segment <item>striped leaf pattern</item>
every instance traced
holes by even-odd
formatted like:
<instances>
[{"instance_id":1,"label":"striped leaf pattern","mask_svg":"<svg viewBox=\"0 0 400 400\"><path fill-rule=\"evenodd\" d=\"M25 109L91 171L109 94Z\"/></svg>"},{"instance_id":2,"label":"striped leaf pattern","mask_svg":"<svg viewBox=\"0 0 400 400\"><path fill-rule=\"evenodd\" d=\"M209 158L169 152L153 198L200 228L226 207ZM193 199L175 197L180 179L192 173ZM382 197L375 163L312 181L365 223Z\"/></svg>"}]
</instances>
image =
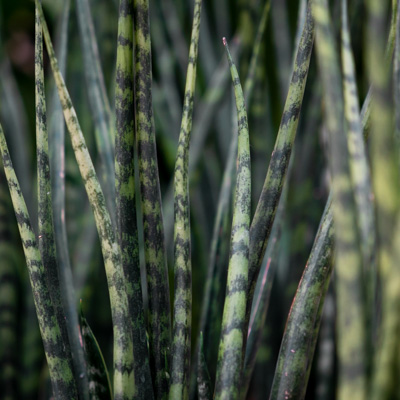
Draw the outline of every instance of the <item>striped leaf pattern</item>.
<instances>
[{"instance_id":1,"label":"striped leaf pattern","mask_svg":"<svg viewBox=\"0 0 400 400\"><path fill-rule=\"evenodd\" d=\"M175 259L174 268L175 292L174 305L171 376L169 400L187 400L189 396L189 384L191 341L192 307L192 288L190 220L189 179L189 152L192 123L193 107L196 79L197 61L202 1L196 0L195 3L189 60L187 75L182 119L176 159L174 181L174 214L175 218L174 233L174 255Z\"/></svg>"},{"instance_id":2,"label":"striped leaf pattern","mask_svg":"<svg viewBox=\"0 0 400 400\"><path fill-rule=\"evenodd\" d=\"M47 280L35 234L32 229L28 212L13 167L2 127L0 125L0 147L3 164L11 196L25 255L27 265L40 329L43 342L52 385L53 393L58 399L77 399L77 392L70 362L65 350L62 336L47 284Z\"/></svg>"},{"instance_id":3,"label":"striped leaf pattern","mask_svg":"<svg viewBox=\"0 0 400 400\"><path fill-rule=\"evenodd\" d=\"M238 130L237 184L235 192L234 211L232 225L230 258L229 262L226 295L223 314L221 338L218 355L217 374L215 392L215 399L239 399L239 386L243 357L243 349L245 341L246 294L247 288L249 260L249 239L251 195L251 182L250 159L249 136L247 116L243 93L236 67L233 62L225 37L224 43L227 53L234 87L237 110Z\"/></svg>"},{"instance_id":4,"label":"striped leaf pattern","mask_svg":"<svg viewBox=\"0 0 400 400\"><path fill-rule=\"evenodd\" d=\"M330 165L332 176L333 210L335 229L336 253L335 265L337 298L338 352L339 371L338 394L338 399L346 399L350 396L356 396L359 400L366 398L367 393L366 358L366 328L364 308L364 294L362 284L362 257L359 245L354 199L350 175L346 139L344 133L344 115L343 96L338 57L335 49L334 36L327 1L319 0L314 3L313 12L316 23L317 35L317 54L326 106L325 119L329 135L330 157Z\"/></svg>"},{"instance_id":5,"label":"striped leaf pattern","mask_svg":"<svg viewBox=\"0 0 400 400\"><path fill-rule=\"evenodd\" d=\"M169 385L167 374L167 367L170 354L171 327L169 290L162 210L155 137L155 132L152 103L152 72L151 47L149 21L149 0L134 0L135 40L135 96L136 118L136 135L137 135L141 201L143 217L143 227L147 281L149 297L149 320L150 362L156 399L167 398Z\"/></svg>"},{"instance_id":6,"label":"striped leaf pattern","mask_svg":"<svg viewBox=\"0 0 400 400\"><path fill-rule=\"evenodd\" d=\"M104 196L98 180L74 109L63 79L60 73L48 30L40 4L36 1L43 29L45 40L64 113L64 117L71 137L72 145L79 168L94 215L101 244L108 284L113 322L114 346L114 399L122 399L129 398L134 392L133 356L133 347L129 316L128 302L121 260L120 248L115 239L115 234L111 222L110 216L107 210Z\"/></svg>"},{"instance_id":7,"label":"striped leaf pattern","mask_svg":"<svg viewBox=\"0 0 400 400\"><path fill-rule=\"evenodd\" d=\"M269 238L287 170L299 120L302 101L305 88L314 40L314 25L309 5L306 20L300 41L288 94L277 138L259 201L251 224L250 237L250 256L247 317L247 321L249 320L255 287L261 264Z\"/></svg>"},{"instance_id":8,"label":"striped leaf pattern","mask_svg":"<svg viewBox=\"0 0 400 400\"><path fill-rule=\"evenodd\" d=\"M134 149L135 139L134 126L133 57L133 0L122 0L119 9L119 24L117 58L115 107L116 115L115 159L116 191L117 230L119 243L122 251L122 263L126 279L126 285L134 346L135 398L149 400L154 398L149 362L149 357L146 338L141 282L136 207L134 159Z\"/></svg>"}]
</instances>

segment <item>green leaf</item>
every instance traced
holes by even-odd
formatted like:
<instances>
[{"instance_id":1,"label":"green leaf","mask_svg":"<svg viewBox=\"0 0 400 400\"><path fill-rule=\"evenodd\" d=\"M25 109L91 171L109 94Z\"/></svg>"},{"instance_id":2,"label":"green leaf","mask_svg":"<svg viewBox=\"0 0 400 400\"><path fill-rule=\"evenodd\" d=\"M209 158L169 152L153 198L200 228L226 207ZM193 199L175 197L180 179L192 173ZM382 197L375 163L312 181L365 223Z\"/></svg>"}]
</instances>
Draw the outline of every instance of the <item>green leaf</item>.
<instances>
[{"instance_id":1,"label":"green leaf","mask_svg":"<svg viewBox=\"0 0 400 400\"><path fill-rule=\"evenodd\" d=\"M174 268L175 289L174 308L174 317L172 343L171 382L169 396L169 400L185 400L189 398L189 383L191 348L192 302L192 283L190 213L189 186L189 158L190 138L192 130L192 123L193 107L196 79L198 48L200 29L202 0L195 0L195 4L188 66L181 127L176 159L174 181L174 207L175 211L174 240L174 255L175 259Z\"/></svg>"},{"instance_id":2,"label":"green leaf","mask_svg":"<svg viewBox=\"0 0 400 400\"><path fill-rule=\"evenodd\" d=\"M139 256L139 248L137 222L135 184L134 157L135 136L134 131L133 50L133 0L121 0L119 12L117 57L115 106L116 116L116 133L115 154L117 230L117 235L122 253L122 264L126 279L126 289L129 305L129 312L134 346L133 348L135 383L135 399L151 400L154 396L149 364L149 355L146 337Z\"/></svg>"},{"instance_id":3,"label":"green leaf","mask_svg":"<svg viewBox=\"0 0 400 400\"><path fill-rule=\"evenodd\" d=\"M215 397L217 400L226 398L235 399L239 398L239 388L243 357L243 349L246 333L245 325L247 284L248 280L250 224L251 190L250 153L247 115L243 93L237 71L230 54L225 37L224 44L226 48L234 87L237 108L238 134L237 178L232 226L230 258L229 262L226 295L222 323L222 329L218 357Z\"/></svg>"},{"instance_id":4,"label":"green leaf","mask_svg":"<svg viewBox=\"0 0 400 400\"><path fill-rule=\"evenodd\" d=\"M25 255L27 265L40 329L46 355L54 395L60 399L77 399L77 393L72 371L65 349L55 311L53 307L49 289L47 285L47 279L34 233L31 225L29 216L11 160L3 130L0 124L0 147L3 164L11 196Z\"/></svg>"},{"instance_id":5,"label":"green leaf","mask_svg":"<svg viewBox=\"0 0 400 400\"><path fill-rule=\"evenodd\" d=\"M165 361L170 357L171 332L169 286L167 270L167 259L165 245L161 198L152 102L152 72L151 45L149 21L149 0L134 0L135 40L135 85L136 137L138 148L138 160L143 221L144 248L149 302L148 328L150 349L150 362L156 399L165 398L168 394L169 387L167 366Z\"/></svg>"},{"instance_id":6,"label":"green leaf","mask_svg":"<svg viewBox=\"0 0 400 400\"><path fill-rule=\"evenodd\" d=\"M114 231L103 194L78 121L77 116L58 66L47 27L40 4L36 1L40 14L45 40L64 113L64 117L71 137L72 145L82 178L85 184L85 188L92 207L101 244L109 291L114 333L114 397L118 399L124 396L131 396L134 392L133 355L133 347L132 336L130 328L129 309L124 277L121 262L121 250L116 240ZM122 336L126 338L123 342L118 339Z\"/></svg>"}]
</instances>

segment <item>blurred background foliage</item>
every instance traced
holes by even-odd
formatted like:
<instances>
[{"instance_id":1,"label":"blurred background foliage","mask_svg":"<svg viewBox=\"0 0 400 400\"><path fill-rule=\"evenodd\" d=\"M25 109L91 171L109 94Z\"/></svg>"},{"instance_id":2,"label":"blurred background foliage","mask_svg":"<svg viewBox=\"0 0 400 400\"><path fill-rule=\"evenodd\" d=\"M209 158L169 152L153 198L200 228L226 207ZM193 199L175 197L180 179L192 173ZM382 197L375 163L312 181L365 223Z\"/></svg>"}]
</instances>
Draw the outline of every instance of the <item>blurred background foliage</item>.
<instances>
[{"instance_id":1,"label":"blurred background foliage","mask_svg":"<svg viewBox=\"0 0 400 400\"><path fill-rule=\"evenodd\" d=\"M260 0L204 0L203 5L190 166L193 284L193 350L197 337L207 273L208 257L221 184L233 131L232 110L234 106L228 68L221 39L224 35L231 44L242 82L245 78L264 2ZM273 262L277 266L264 333L248 398L261 399L269 393L286 318L315 236L327 197L329 176L326 159L326 134L322 121L322 93L317 75L316 60L313 54L286 191L286 205L281 218L281 233ZM0 4L0 113L14 163L33 221L36 214L34 70L34 2L27 0L3 0ZM172 241L173 217L172 180L182 107L193 2L185 0L150 0L150 9L153 61L153 94L158 156L170 271L172 267ZM272 0L265 34L262 41L261 58L256 72L254 93L248 107L252 164L252 211L257 204L280 122L293 63L293 53L296 46L297 20L302 0ZM94 222L69 140L66 140L66 221L77 299L82 299L83 309L105 355L107 364L111 366L112 334L106 280ZM48 398L50 390L42 346L30 293L22 250L14 221L4 177L1 175L1 235L13 249L18 269L12 271L12 296L0 293L0 298L15 308L15 341L9 351L10 363L17 371L19 398ZM88 102L76 14L72 12L70 22L66 80L91 154L96 164L97 154L94 138L94 125ZM335 357L333 349L326 351L334 335L334 290L330 290L323 316L321 334L306 398L330 399L334 397L334 391L327 390L334 384ZM117 0L91 0L92 10L102 67L110 100L113 105L117 23ZM352 39L356 65L360 102L365 97L367 85L363 65L362 43L364 6L361 0L349 1ZM57 37L63 0L43 0L43 6L53 37ZM332 1L332 12L338 35L340 26L340 1ZM45 69L49 93L54 84L47 59ZM210 373L215 372L215 360L208 359ZM229 254L225 254L225 259L217 262L227 264ZM226 277L221 276L221 288Z\"/></svg>"}]
</instances>

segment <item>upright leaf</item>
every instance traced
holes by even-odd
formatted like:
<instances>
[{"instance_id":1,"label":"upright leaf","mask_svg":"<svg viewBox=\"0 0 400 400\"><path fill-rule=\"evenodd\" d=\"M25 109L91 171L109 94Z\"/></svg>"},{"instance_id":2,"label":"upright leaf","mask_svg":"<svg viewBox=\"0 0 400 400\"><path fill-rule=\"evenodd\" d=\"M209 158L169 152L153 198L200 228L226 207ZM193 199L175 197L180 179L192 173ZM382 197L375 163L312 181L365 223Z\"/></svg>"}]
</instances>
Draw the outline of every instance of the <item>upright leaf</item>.
<instances>
[{"instance_id":1,"label":"upright leaf","mask_svg":"<svg viewBox=\"0 0 400 400\"><path fill-rule=\"evenodd\" d=\"M259 201L251 224L250 237L250 254L249 275L247 315L247 324L250 317L251 308L255 287L261 264L269 238L287 170L299 120L302 101L305 88L314 40L314 25L309 4L307 13L307 17L301 37L284 110L278 134Z\"/></svg>"},{"instance_id":2,"label":"upright leaf","mask_svg":"<svg viewBox=\"0 0 400 400\"><path fill-rule=\"evenodd\" d=\"M215 394L215 399L237 399L239 395L239 386L240 382L245 338L246 298L248 277L249 255L251 190L250 154L247 115L244 98L238 74L230 54L225 37L224 44L227 51L235 93L238 119L238 141L237 178L231 240L231 248L228 272L226 296L223 314L221 339L219 348Z\"/></svg>"},{"instance_id":3,"label":"upright leaf","mask_svg":"<svg viewBox=\"0 0 400 400\"><path fill-rule=\"evenodd\" d=\"M154 397L149 364L149 357L146 337L139 257L139 250L136 207L134 158L134 146L135 142L134 125L133 58L133 0L121 0L119 11L117 58L116 79L116 93L115 97L116 123L115 160L116 186L117 234L122 253L122 264L126 278L126 286L132 330L133 341L135 385L135 398L150 400Z\"/></svg>"},{"instance_id":4,"label":"upright leaf","mask_svg":"<svg viewBox=\"0 0 400 400\"><path fill-rule=\"evenodd\" d=\"M49 292L59 326L67 362L73 372L72 355L71 348L68 336L68 329L62 302L56 254L52 208L50 170L48 143L47 120L44 77L43 62L43 36L41 23L38 10L36 8L35 21L35 90L36 112L36 143L37 165L38 191L38 244L47 282ZM76 391L78 381L75 378Z\"/></svg>"},{"instance_id":5,"label":"upright leaf","mask_svg":"<svg viewBox=\"0 0 400 400\"><path fill-rule=\"evenodd\" d=\"M391 399L398 395L396 384L396 367L398 363L398 334L400 323L400 274L397 257L398 247L400 194L398 162L393 133L393 120L392 97L389 65L382 63L385 37L388 2L367 0L368 19L366 55L367 67L372 87L371 122L371 151L372 177L376 208L378 240L379 245L378 254L378 269L381 283L382 297L382 319L378 330L379 340L376 350L373 371L370 399ZM398 3L394 0L393 5Z\"/></svg>"},{"instance_id":6,"label":"upright leaf","mask_svg":"<svg viewBox=\"0 0 400 400\"><path fill-rule=\"evenodd\" d=\"M35 235L32 229L25 202L22 196L19 184L14 171L2 128L0 124L0 148L5 172L11 196L25 255L27 265L40 329L43 342L53 390L53 394L59 399L78 399L75 382L71 368L71 365L68 360L55 311L53 307L49 289L47 285L47 279L41 258Z\"/></svg>"},{"instance_id":7,"label":"upright leaf","mask_svg":"<svg viewBox=\"0 0 400 400\"><path fill-rule=\"evenodd\" d=\"M133 347L131 329L131 322L129 318L129 309L127 296L125 288L125 279L121 262L120 248L116 240L114 231L109 214L106 207L105 199L96 174L73 106L63 78L60 73L57 60L54 53L49 33L40 3L36 0L36 4L38 8L43 29L46 45L64 113L65 118L70 135L74 152L90 203L92 207L101 244L109 291L113 324L114 344L113 352L114 362L114 399L128 398L134 394Z\"/></svg>"},{"instance_id":8,"label":"upright leaf","mask_svg":"<svg viewBox=\"0 0 400 400\"><path fill-rule=\"evenodd\" d=\"M167 396L169 387L167 366L170 355L170 338L171 332L169 286L167 272L167 260L166 256L158 166L152 103L152 71L151 48L149 21L149 0L134 0L135 38L135 69L136 73L135 82L136 129L138 148L138 158L143 219L143 228L149 303L149 324L150 362L156 398L161 399Z\"/></svg>"},{"instance_id":9,"label":"upright leaf","mask_svg":"<svg viewBox=\"0 0 400 400\"><path fill-rule=\"evenodd\" d=\"M306 391L319 330L320 317L332 270L333 242L333 219L331 209L331 201L329 200L325 209L313 246L291 307L282 340L270 395L270 400L280 399L289 396L300 400L304 399Z\"/></svg>"},{"instance_id":10,"label":"upright leaf","mask_svg":"<svg viewBox=\"0 0 400 400\"><path fill-rule=\"evenodd\" d=\"M333 212L335 228L335 241L336 245L335 262L337 302L338 387L338 398L343 400L351 397L357 399L365 399L367 395L367 383L366 356L367 344L364 302L362 259L359 243L355 207L349 168L349 156L344 129L344 110L341 77L338 55L335 48L334 36L327 0L315 0L313 7L313 13L316 25L317 37L316 41L319 70L322 82L325 105L325 120L329 135L330 154L329 159L330 169L332 176Z\"/></svg>"},{"instance_id":11,"label":"upright leaf","mask_svg":"<svg viewBox=\"0 0 400 400\"><path fill-rule=\"evenodd\" d=\"M175 217L174 234L174 275L175 283L174 316L172 346L171 377L171 383L169 395L169 400L185 400L189 398L189 383L191 348L192 302L191 240L190 219L189 178L189 153L192 124L193 107L196 79L198 46L200 31L201 12L202 0L195 0L195 4L188 66L181 127L176 159L174 181L174 213Z\"/></svg>"}]
</instances>

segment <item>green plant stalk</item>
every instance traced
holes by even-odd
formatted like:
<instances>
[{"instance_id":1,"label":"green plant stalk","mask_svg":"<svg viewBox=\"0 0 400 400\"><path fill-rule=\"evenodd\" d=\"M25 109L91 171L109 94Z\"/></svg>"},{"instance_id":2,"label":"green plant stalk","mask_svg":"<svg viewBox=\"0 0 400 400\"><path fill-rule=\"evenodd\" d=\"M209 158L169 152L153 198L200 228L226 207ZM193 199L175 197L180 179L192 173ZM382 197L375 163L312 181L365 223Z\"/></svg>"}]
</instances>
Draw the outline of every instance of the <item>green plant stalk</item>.
<instances>
[{"instance_id":1,"label":"green plant stalk","mask_svg":"<svg viewBox=\"0 0 400 400\"><path fill-rule=\"evenodd\" d=\"M146 338L146 333L140 269L138 235L136 209L134 157L135 134L134 130L135 118L134 114L133 67L133 0L121 0L119 12L115 102L116 118L115 157L116 191L117 233L122 253L122 263L127 282L126 286L132 330L134 359L135 389L135 399L150 400L154 397L149 362L149 357Z\"/></svg>"},{"instance_id":2,"label":"green plant stalk","mask_svg":"<svg viewBox=\"0 0 400 400\"><path fill-rule=\"evenodd\" d=\"M386 28L385 19L387 12L387 3L370 0L367 4L368 20L367 37L368 41L367 52L367 69L371 80L373 97L371 113L371 156L373 185L376 205L377 225L379 248L378 255L382 294L382 320L379 330L379 343L376 349L371 388L372 392L370 399L391 399L397 394L396 389L395 366L398 359L398 351L397 334L400 324L399 312L400 298L398 289L399 285L399 278L398 263L395 257L397 253L395 236L398 232L398 226L400 197L398 161L394 143L393 130L393 117L391 99L390 68L382 62L384 37Z\"/></svg>"},{"instance_id":3,"label":"green plant stalk","mask_svg":"<svg viewBox=\"0 0 400 400\"><path fill-rule=\"evenodd\" d=\"M313 357L319 329L319 313L322 308L332 269L333 245L333 218L331 210L331 199L329 199L326 206L317 235L291 307L281 345L270 396L270 400L281 399L287 396L301 400L305 395Z\"/></svg>"},{"instance_id":4,"label":"green plant stalk","mask_svg":"<svg viewBox=\"0 0 400 400\"><path fill-rule=\"evenodd\" d=\"M263 258L275 216L287 170L300 116L300 111L306 83L314 38L314 25L309 4L307 16L297 54L287 98L277 138L260 198L251 224L250 235L250 262L249 266L248 303L246 311L247 325L249 320L255 287Z\"/></svg>"},{"instance_id":5,"label":"green plant stalk","mask_svg":"<svg viewBox=\"0 0 400 400\"><path fill-rule=\"evenodd\" d=\"M351 397L355 399L365 399L367 395L367 339L364 303L362 257L359 246L357 225L352 185L350 174L346 138L344 134L344 113L343 98L339 60L335 48L333 31L330 18L328 5L326 0L314 0L313 10L317 34L317 55L326 109L325 117L330 139L330 165L332 177L333 207L333 213L335 226L336 258L335 266L336 274L337 308L338 383L338 398L343 400Z\"/></svg>"},{"instance_id":6,"label":"green plant stalk","mask_svg":"<svg viewBox=\"0 0 400 400\"><path fill-rule=\"evenodd\" d=\"M217 351L220 331L220 300L223 285L221 281L221 276L224 275L225 267L225 255L229 246L227 242L228 232L230 226L229 221L229 217L231 210L230 201L231 203L232 186L235 176L235 162L237 150L237 136L235 128L235 133L230 145L228 153L228 158L224 172L222 184L218 202L217 212L214 224L206 285L204 296L201 323L201 329L204 333L206 345L206 360L212 361L211 357ZM256 81L256 70L259 64L261 45L267 23L270 7L270 0L268 0L265 4L258 28L252 56L244 87L244 93L245 103L249 106Z\"/></svg>"},{"instance_id":7,"label":"green plant stalk","mask_svg":"<svg viewBox=\"0 0 400 400\"><path fill-rule=\"evenodd\" d=\"M38 191L38 244L50 296L59 327L66 357L70 369L73 371L72 357L71 348L68 336L68 330L61 298L60 282L58 272L52 210L50 171L48 141L47 120L43 61L43 35L38 10L36 10L35 17L35 92L36 114L36 143L37 165ZM74 374L74 380L75 390L77 390L77 381Z\"/></svg>"},{"instance_id":8,"label":"green plant stalk","mask_svg":"<svg viewBox=\"0 0 400 400\"><path fill-rule=\"evenodd\" d=\"M286 181L278 208L273 228L271 233L272 239L269 243L264 259L265 265L262 266L261 274L258 279L261 279L259 290L255 289L255 302L254 302L247 334L247 339L241 388L241 399L247 398L246 397L256 362L256 359L259 347L262 342L262 337L269 306L272 286L275 274L278 264L277 260L278 256L279 244L284 222L284 213L286 206L288 187L288 181Z\"/></svg>"},{"instance_id":9,"label":"green plant stalk","mask_svg":"<svg viewBox=\"0 0 400 400\"><path fill-rule=\"evenodd\" d=\"M94 116L96 144L101 161L102 175L102 185L113 226L115 223L115 200L114 167L113 130L111 127L112 121L111 110L108 98L106 92L103 73L101 67L100 58L90 8L88 0L77 0L76 7L85 68L84 69L91 110Z\"/></svg>"},{"instance_id":10,"label":"green plant stalk","mask_svg":"<svg viewBox=\"0 0 400 400\"><path fill-rule=\"evenodd\" d=\"M289 315L279 354L276 373L274 378L273 389L270 399L274 399L274 391L281 390L286 391L291 394L293 398L304 398L312 363L318 332L318 313L324 301L332 270L332 257L334 249L334 234L331 198L329 198L322 217L320 226L305 269L297 290ZM364 138L367 139L369 133L370 119L371 89L364 102L361 113ZM390 53L390 36L386 48L386 54ZM299 357L298 362L294 363L294 356ZM293 354L290 349L298 348ZM299 331L299 335L293 334ZM306 308L307 313L303 314Z\"/></svg>"},{"instance_id":11,"label":"green plant stalk","mask_svg":"<svg viewBox=\"0 0 400 400\"><path fill-rule=\"evenodd\" d=\"M230 217L232 209L232 187L235 177L235 165L237 150L237 133L232 139L229 150L228 157L224 172L218 203L213 232L205 291L204 296L200 328L203 333L205 346L204 345L205 356L210 366L216 361L220 336L222 313L222 308L221 304L224 298L224 284L226 281L226 261L228 261L229 245L229 241Z\"/></svg>"},{"instance_id":12,"label":"green plant stalk","mask_svg":"<svg viewBox=\"0 0 400 400\"><path fill-rule=\"evenodd\" d=\"M168 374L168 360L170 356L171 327L169 289L162 211L160 187L158 171L154 122L153 116L151 87L152 83L151 50L149 22L149 0L134 0L135 38L135 72L136 128L142 212L143 216L143 230L145 250L145 260L149 300L149 326L150 362L156 399L166 398L169 389Z\"/></svg>"},{"instance_id":13,"label":"green plant stalk","mask_svg":"<svg viewBox=\"0 0 400 400\"><path fill-rule=\"evenodd\" d=\"M368 305L367 310L373 311L375 287L376 240L375 229L375 218L374 209L371 196L372 191L371 176L364 142L355 77L355 71L354 60L351 48L350 36L348 23L347 0L342 0L342 13L341 46L343 77L344 109L347 126L347 142L349 154L349 160L352 186L356 205L356 211L360 242L363 259L363 266L366 276L368 299ZM372 319L372 315L368 315L367 319L370 324Z\"/></svg>"},{"instance_id":14,"label":"green plant stalk","mask_svg":"<svg viewBox=\"0 0 400 400\"><path fill-rule=\"evenodd\" d=\"M203 336L201 332L200 335L199 343L198 364L197 384L198 388L198 400L212 400L212 392L211 381L208 369L206 360L204 355Z\"/></svg>"},{"instance_id":15,"label":"green plant stalk","mask_svg":"<svg viewBox=\"0 0 400 400\"><path fill-rule=\"evenodd\" d=\"M36 0L39 12L46 44L55 80L57 85L66 123L71 137L72 145L89 200L92 207L101 244L109 291L113 324L114 344L114 399L127 399L133 396L134 390L133 355L133 347L127 295L125 287L126 283L121 262L121 252L115 236L110 217L106 207L105 199L98 180L73 106L62 76L59 70L46 23L40 3Z\"/></svg>"},{"instance_id":16,"label":"green plant stalk","mask_svg":"<svg viewBox=\"0 0 400 400\"><path fill-rule=\"evenodd\" d=\"M192 143L190 149L190 156L189 175L192 176L202 158L204 148L208 135L211 131L212 124L213 120L226 91L226 87L229 80L229 72L227 68L227 64L226 57L224 56L211 78L205 94L203 95L204 101L199 103L193 125ZM173 218L168 215L170 209L172 213L173 193L173 182L171 182L166 192L164 203L166 226L165 230L167 238L172 236L172 222ZM230 50L233 58L240 53L240 43L235 40ZM208 351L208 346L206 346Z\"/></svg>"},{"instance_id":17,"label":"green plant stalk","mask_svg":"<svg viewBox=\"0 0 400 400\"><path fill-rule=\"evenodd\" d=\"M193 106L196 80L197 60L200 29L202 0L196 0L195 3L191 41L184 99L183 112L175 166L174 183L174 210L175 221L174 228L174 277L175 283L174 316L172 343L171 378L169 400L187 400L189 395L191 344L192 306L192 288L190 210L189 187L189 158L190 138L192 130L192 124Z\"/></svg>"},{"instance_id":18,"label":"green plant stalk","mask_svg":"<svg viewBox=\"0 0 400 400\"><path fill-rule=\"evenodd\" d=\"M228 226L226 220L229 213L229 205L231 193L232 183L235 173L234 167L237 148L237 135L235 135L231 143L228 153L228 160L224 172L223 181L218 202L217 214L214 225L210 257L208 276L203 305L202 322L202 330L205 330L206 318L210 315L209 311L211 291L211 287L213 282L218 279L214 273L216 266L217 252L220 252L220 244L224 239ZM253 91L256 79L256 70L259 63L262 39L266 28L270 7L270 0L266 1L258 28L257 34L249 69L244 86L244 97L246 105L250 104ZM209 320L214 321L214 318L209 318Z\"/></svg>"},{"instance_id":19,"label":"green plant stalk","mask_svg":"<svg viewBox=\"0 0 400 400\"><path fill-rule=\"evenodd\" d=\"M12 209L10 200L8 196L5 176L1 169L0 174L0 281L0 368L2 372L0 375L0 386L2 389L2 398L5 400L11 400L17 398L17 385L18 365L17 361L18 347L18 294L19 296L17 267L18 259L15 255L16 251L13 241L13 231L11 228L13 222L9 216Z\"/></svg>"},{"instance_id":20,"label":"green plant stalk","mask_svg":"<svg viewBox=\"0 0 400 400\"><path fill-rule=\"evenodd\" d=\"M299 5L299 7L297 19L297 23L295 41L295 46L294 50L296 51L299 45L301 37L301 34L303 30L305 22L306 22L307 10L307 0L300 0ZM295 53L293 56L293 62L295 59Z\"/></svg>"},{"instance_id":21,"label":"green plant stalk","mask_svg":"<svg viewBox=\"0 0 400 400\"><path fill-rule=\"evenodd\" d=\"M332 270L331 260L334 249L334 242L333 238L334 232L330 197L324 211L319 229L310 254L307 264L297 290L289 315L278 358L277 371L275 375L271 397L273 399L274 388L279 387L291 394L295 398L304 398L312 363L318 332L318 312L324 301ZM367 139L369 133L370 121L371 89L364 102L361 113L364 138ZM390 36L386 48L386 55L390 53L391 43ZM298 362L294 365L294 356L298 356L300 351L301 357ZM290 349L298 348L295 354ZM299 335L293 334L301 329ZM303 314L306 308L308 313Z\"/></svg>"},{"instance_id":22,"label":"green plant stalk","mask_svg":"<svg viewBox=\"0 0 400 400\"><path fill-rule=\"evenodd\" d=\"M0 148L2 155L3 164L11 196L26 259L36 310L45 351L54 395L59 399L77 399L77 395L75 383L70 365L65 350L56 316L47 285L47 281L35 235L31 227L30 221L26 206L14 171L2 128L0 124Z\"/></svg>"},{"instance_id":23,"label":"green plant stalk","mask_svg":"<svg viewBox=\"0 0 400 400\"><path fill-rule=\"evenodd\" d=\"M218 356L216 386L215 391L215 399L237 399L239 395L239 388L245 339L246 298L249 260L249 233L250 223L251 189L250 154L247 115L244 98L238 74L230 54L226 39L223 40L226 48L234 87L237 108L238 132L237 180L235 194L234 211L232 225L230 258L229 262L226 295L222 323L222 330Z\"/></svg>"},{"instance_id":24,"label":"green plant stalk","mask_svg":"<svg viewBox=\"0 0 400 400\"><path fill-rule=\"evenodd\" d=\"M86 359L89 384L90 400L111 400L113 399L110 379L104 359L101 350L95 337L83 313L81 304L80 324L81 334Z\"/></svg>"},{"instance_id":25,"label":"green plant stalk","mask_svg":"<svg viewBox=\"0 0 400 400\"><path fill-rule=\"evenodd\" d=\"M79 336L79 324L76 304L76 300L71 267L69 257L67 232L65 220L65 148L64 144L65 136L65 125L62 108L58 96L57 89L54 84L51 91L52 100L50 105L49 118L49 147L53 220L54 226L54 236L57 260L61 299L66 321L66 327L71 349L73 370L80 400L89 400L89 394L84 355ZM65 74L66 64L66 57L68 42L68 31L70 12L70 0L66 0L64 4L61 16L57 41L59 52L58 58L61 73Z\"/></svg>"}]
</instances>

